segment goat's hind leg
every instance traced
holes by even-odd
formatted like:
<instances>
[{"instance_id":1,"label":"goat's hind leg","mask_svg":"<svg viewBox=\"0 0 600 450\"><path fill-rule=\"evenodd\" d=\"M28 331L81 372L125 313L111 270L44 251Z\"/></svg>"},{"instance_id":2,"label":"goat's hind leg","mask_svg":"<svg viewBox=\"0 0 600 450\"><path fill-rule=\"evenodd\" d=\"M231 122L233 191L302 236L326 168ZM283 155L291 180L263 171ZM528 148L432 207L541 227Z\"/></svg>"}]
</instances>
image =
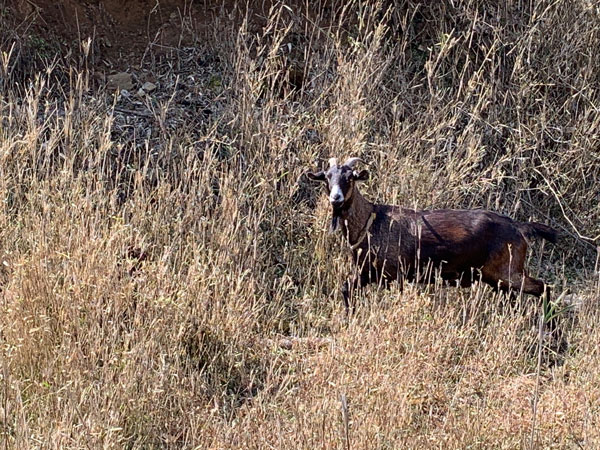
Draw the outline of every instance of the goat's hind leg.
<instances>
[{"instance_id":1,"label":"goat's hind leg","mask_svg":"<svg viewBox=\"0 0 600 450\"><path fill-rule=\"evenodd\" d=\"M499 282L494 288L494 290L500 291L507 295L511 302L515 301L520 293L529 294L540 298L544 291L544 282L523 274L521 277L513 276L510 281L502 279Z\"/></svg>"},{"instance_id":2,"label":"goat's hind leg","mask_svg":"<svg viewBox=\"0 0 600 450\"><path fill-rule=\"evenodd\" d=\"M541 297L547 289L545 289L545 284L543 281L524 275L522 283L522 292L533 295L537 297Z\"/></svg>"},{"instance_id":3,"label":"goat's hind leg","mask_svg":"<svg viewBox=\"0 0 600 450\"><path fill-rule=\"evenodd\" d=\"M543 312L545 319L545 324L550 332L554 332L557 328L558 319L552 310L551 299L551 289L542 281L527 275L523 275L521 284L512 284L510 291L510 295L516 296L520 292L532 295L542 300Z\"/></svg>"},{"instance_id":4,"label":"goat's hind leg","mask_svg":"<svg viewBox=\"0 0 600 450\"><path fill-rule=\"evenodd\" d=\"M546 324L550 332L554 332L557 328L558 319L556 314L552 311L551 296L551 291L550 287L540 280L527 276L525 276L523 282L523 292L530 294L542 299L544 309L543 313L545 317Z\"/></svg>"}]
</instances>

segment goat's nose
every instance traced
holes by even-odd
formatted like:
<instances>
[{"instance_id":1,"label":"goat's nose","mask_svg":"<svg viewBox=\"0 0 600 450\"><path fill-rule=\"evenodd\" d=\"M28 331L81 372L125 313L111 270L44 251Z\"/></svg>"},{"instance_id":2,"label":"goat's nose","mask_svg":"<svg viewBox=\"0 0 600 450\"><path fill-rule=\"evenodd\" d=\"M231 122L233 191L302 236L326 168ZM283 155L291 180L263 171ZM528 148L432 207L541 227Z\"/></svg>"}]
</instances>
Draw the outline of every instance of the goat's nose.
<instances>
[{"instance_id":1,"label":"goat's nose","mask_svg":"<svg viewBox=\"0 0 600 450\"><path fill-rule=\"evenodd\" d=\"M338 206L342 204L344 200L344 196L339 186L338 185L334 185L331 190L329 198L330 199L330 203L334 206Z\"/></svg>"},{"instance_id":2,"label":"goat's nose","mask_svg":"<svg viewBox=\"0 0 600 450\"><path fill-rule=\"evenodd\" d=\"M342 194L340 193L335 193L330 196L330 201L332 205L337 206L338 206L343 203L344 198Z\"/></svg>"}]
</instances>

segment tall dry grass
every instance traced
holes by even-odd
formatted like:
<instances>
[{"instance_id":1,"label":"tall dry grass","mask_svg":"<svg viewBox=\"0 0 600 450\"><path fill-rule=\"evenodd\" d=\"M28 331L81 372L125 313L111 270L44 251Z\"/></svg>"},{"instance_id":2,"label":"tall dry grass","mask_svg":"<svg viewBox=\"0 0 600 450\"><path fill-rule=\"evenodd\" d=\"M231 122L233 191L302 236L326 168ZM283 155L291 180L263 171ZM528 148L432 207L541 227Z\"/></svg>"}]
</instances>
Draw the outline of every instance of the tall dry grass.
<instances>
[{"instance_id":1,"label":"tall dry grass","mask_svg":"<svg viewBox=\"0 0 600 450\"><path fill-rule=\"evenodd\" d=\"M600 229L598 136L600 13L593 1L538 2L416 2L331 4L273 7L262 22L241 14L241 28L223 32L224 14L198 49L182 49L176 64L149 67L172 92L165 101L148 101L148 117L128 117L119 112L120 97L94 87L83 55L75 67L53 66L26 80L20 78L7 47L0 70L0 223L2 299L0 303L0 440L6 448L332 448L594 448L599 444L600 283L596 246ZM362 188L369 198L412 207L489 207L517 218L542 220L564 231L558 246L534 246L529 263L533 272L553 284L556 295L567 296L576 307L561 313L560 327L569 345L559 353L537 336L540 307L529 299L511 307L482 286L462 290L433 286L366 290L356 316L346 324L337 290L349 267L340 237L327 235L327 201L301 175L331 156L359 155L367 161L374 177ZM185 107L176 99L188 54L201 87L197 93L212 109L190 123L176 119Z\"/></svg>"}]
</instances>

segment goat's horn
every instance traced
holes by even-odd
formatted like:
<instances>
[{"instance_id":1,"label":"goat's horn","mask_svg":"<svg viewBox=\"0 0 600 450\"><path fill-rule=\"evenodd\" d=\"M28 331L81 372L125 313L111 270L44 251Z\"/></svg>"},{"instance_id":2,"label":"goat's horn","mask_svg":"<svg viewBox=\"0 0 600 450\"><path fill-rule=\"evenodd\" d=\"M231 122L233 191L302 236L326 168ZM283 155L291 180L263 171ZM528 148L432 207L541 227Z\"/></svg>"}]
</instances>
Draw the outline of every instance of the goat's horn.
<instances>
[{"instance_id":1,"label":"goat's horn","mask_svg":"<svg viewBox=\"0 0 600 450\"><path fill-rule=\"evenodd\" d=\"M329 161L330 168L333 167L337 166L337 158L330 158Z\"/></svg>"},{"instance_id":2,"label":"goat's horn","mask_svg":"<svg viewBox=\"0 0 600 450\"><path fill-rule=\"evenodd\" d=\"M343 164L351 168L353 168L358 162L364 163L364 161L360 158L356 157L352 157L350 158Z\"/></svg>"}]
</instances>

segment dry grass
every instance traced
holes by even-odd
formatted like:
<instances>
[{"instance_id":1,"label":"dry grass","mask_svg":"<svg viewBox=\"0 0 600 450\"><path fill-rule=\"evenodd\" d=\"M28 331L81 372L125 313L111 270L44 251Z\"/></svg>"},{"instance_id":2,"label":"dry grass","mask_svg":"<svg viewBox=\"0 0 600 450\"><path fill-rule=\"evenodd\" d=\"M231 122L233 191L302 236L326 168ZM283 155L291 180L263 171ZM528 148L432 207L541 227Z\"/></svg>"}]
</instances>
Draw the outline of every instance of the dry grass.
<instances>
[{"instance_id":1,"label":"dry grass","mask_svg":"<svg viewBox=\"0 0 600 450\"><path fill-rule=\"evenodd\" d=\"M258 33L249 20L238 31L210 39L201 51L216 55L215 72L201 79L201 95L213 112L192 124L176 122L175 87L170 101L148 102L151 132L141 137L119 122L111 94L92 89L84 61L63 84L66 67L53 67L18 85L7 54L0 69L0 199L1 284L0 319L0 436L5 448L346 448L591 448L600 447L600 353L600 284L596 247L600 230L600 95L600 11L593 1L553 2L453 2L399 2L394 9L362 3L343 8L313 7L306 21L305 9L274 8ZM339 236L327 236L327 204L301 174L333 154L341 158L353 154L368 160L373 177L363 188L369 199L420 207L486 207L520 218L545 221L565 232L559 246L534 247L529 265L562 294L569 288L578 308L563 315L560 326L570 346L558 355L544 344L538 379L536 326L540 307L528 301L511 308L480 285L466 290L408 285L404 292L367 289L356 317L346 324L337 290L349 267ZM176 78L175 66L157 74L162 81ZM303 78L301 88L295 90L293 78Z\"/></svg>"}]
</instances>

